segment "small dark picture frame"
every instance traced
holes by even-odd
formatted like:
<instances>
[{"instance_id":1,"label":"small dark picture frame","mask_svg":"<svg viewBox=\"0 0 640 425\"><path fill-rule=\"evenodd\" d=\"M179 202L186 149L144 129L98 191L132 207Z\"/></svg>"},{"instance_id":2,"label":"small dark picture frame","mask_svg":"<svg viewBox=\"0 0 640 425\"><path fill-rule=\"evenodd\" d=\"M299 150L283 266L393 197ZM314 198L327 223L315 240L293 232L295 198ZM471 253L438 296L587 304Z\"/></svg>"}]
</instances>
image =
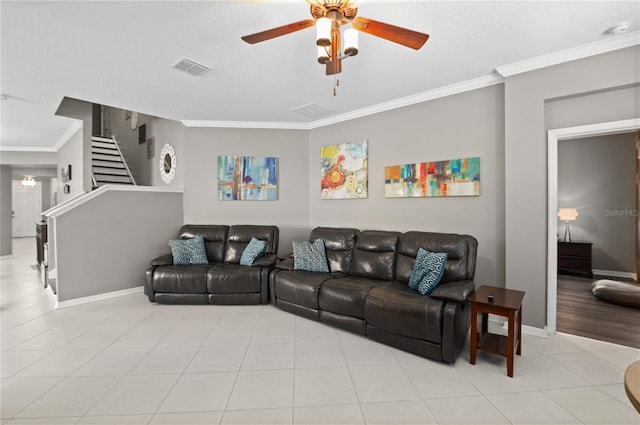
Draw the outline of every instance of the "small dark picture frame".
<instances>
[{"instance_id":1,"label":"small dark picture frame","mask_svg":"<svg viewBox=\"0 0 640 425\"><path fill-rule=\"evenodd\" d=\"M72 166L73 165L69 164L68 165L62 168L61 171L61 177L63 182L66 183L72 180Z\"/></svg>"},{"instance_id":2,"label":"small dark picture frame","mask_svg":"<svg viewBox=\"0 0 640 425\"><path fill-rule=\"evenodd\" d=\"M147 143L146 142L146 124L143 124L138 127L139 135L139 144Z\"/></svg>"},{"instance_id":3,"label":"small dark picture frame","mask_svg":"<svg viewBox=\"0 0 640 425\"><path fill-rule=\"evenodd\" d=\"M69 184L65 184L63 187L63 193L65 194L69 194L70 192L70 186Z\"/></svg>"}]
</instances>

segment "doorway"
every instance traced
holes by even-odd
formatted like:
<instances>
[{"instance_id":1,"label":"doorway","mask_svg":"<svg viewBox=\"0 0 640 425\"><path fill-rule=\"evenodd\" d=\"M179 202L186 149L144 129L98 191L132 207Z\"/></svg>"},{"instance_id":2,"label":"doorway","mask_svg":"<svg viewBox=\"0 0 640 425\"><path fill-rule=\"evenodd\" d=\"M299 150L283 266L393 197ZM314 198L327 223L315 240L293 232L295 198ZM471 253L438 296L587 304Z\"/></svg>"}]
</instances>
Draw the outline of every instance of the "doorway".
<instances>
[{"instance_id":1,"label":"doorway","mask_svg":"<svg viewBox=\"0 0 640 425\"><path fill-rule=\"evenodd\" d=\"M548 133L548 195L547 204L548 208L547 225L548 230L547 239L547 331L550 335L556 332L557 296L557 238L558 228L557 224L558 196L558 141L580 138L633 132L640 128L640 118L633 119L551 130Z\"/></svg>"},{"instance_id":2,"label":"doorway","mask_svg":"<svg viewBox=\"0 0 640 425\"><path fill-rule=\"evenodd\" d=\"M35 187L29 187L23 186L21 181L17 180L12 180L12 237L35 237L36 233L35 223L40 222L42 210L42 186L41 182L37 181Z\"/></svg>"}]
</instances>

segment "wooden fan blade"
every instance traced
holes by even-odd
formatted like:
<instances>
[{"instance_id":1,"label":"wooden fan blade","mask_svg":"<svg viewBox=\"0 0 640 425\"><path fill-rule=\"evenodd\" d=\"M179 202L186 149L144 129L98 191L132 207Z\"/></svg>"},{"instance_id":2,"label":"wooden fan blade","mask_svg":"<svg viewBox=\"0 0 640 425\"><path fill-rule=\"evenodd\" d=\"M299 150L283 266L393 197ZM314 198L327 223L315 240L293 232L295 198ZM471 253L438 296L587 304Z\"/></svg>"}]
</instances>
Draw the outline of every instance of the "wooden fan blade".
<instances>
[{"instance_id":1,"label":"wooden fan blade","mask_svg":"<svg viewBox=\"0 0 640 425\"><path fill-rule=\"evenodd\" d=\"M352 27L357 30L363 32L409 47L416 50L420 49L428 39L429 35L408 29L361 17L357 17L352 20Z\"/></svg>"},{"instance_id":2,"label":"wooden fan blade","mask_svg":"<svg viewBox=\"0 0 640 425\"><path fill-rule=\"evenodd\" d=\"M253 44L271 39L307 28L312 26L315 24L315 20L311 19L308 19L285 25L242 37L240 38L249 44Z\"/></svg>"}]
</instances>

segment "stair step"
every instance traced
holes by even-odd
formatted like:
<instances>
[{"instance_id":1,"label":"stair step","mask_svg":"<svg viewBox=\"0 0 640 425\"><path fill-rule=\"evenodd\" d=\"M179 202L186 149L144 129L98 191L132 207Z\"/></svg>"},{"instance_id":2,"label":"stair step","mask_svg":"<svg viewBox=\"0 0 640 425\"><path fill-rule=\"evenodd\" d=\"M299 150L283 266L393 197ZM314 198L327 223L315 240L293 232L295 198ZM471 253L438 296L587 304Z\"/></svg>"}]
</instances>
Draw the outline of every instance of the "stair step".
<instances>
[{"instance_id":1,"label":"stair step","mask_svg":"<svg viewBox=\"0 0 640 425\"><path fill-rule=\"evenodd\" d=\"M91 146L94 147L99 147L103 148L116 149L116 144L112 141L92 141Z\"/></svg>"},{"instance_id":2,"label":"stair step","mask_svg":"<svg viewBox=\"0 0 640 425\"><path fill-rule=\"evenodd\" d=\"M92 141L103 142L109 143L113 143L113 139L109 137L93 136L92 137Z\"/></svg>"},{"instance_id":3,"label":"stair step","mask_svg":"<svg viewBox=\"0 0 640 425\"><path fill-rule=\"evenodd\" d=\"M93 160L99 160L117 162L122 162L121 156L119 155L113 155L97 154L93 154L92 157Z\"/></svg>"},{"instance_id":4,"label":"stair step","mask_svg":"<svg viewBox=\"0 0 640 425\"><path fill-rule=\"evenodd\" d=\"M92 154L102 154L116 156L120 157L120 153L115 149L108 149L96 147L92 147Z\"/></svg>"},{"instance_id":5,"label":"stair step","mask_svg":"<svg viewBox=\"0 0 640 425\"><path fill-rule=\"evenodd\" d=\"M119 168L101 167L93 166L91 171L95 174L104 174L119 175L123 175L128 176L127 170L123 168Z\"/></svg>"},{"instance_id":6,"label":"stair step","mask_svg":"<svg viewBox=\"0 0 640 425\"><path fill-rule=\"evenodd\" d=\"M107 161L99 160L94 158L92 161L92 166L95 167L103 167L121 169L125 169L125 167L124 163L120 162L112 161Z\"/></svg>"},{"instance_id":7,"label":"stair step","mask_svg":"<svg viewBox=\"0 0 640 425\"><path fill-rule=\"evenodd\" d=\"M103 174L94 174L95 178L95 180L99 183L131 183L131 180L129 176L122 176Z\"/></svg>"}]
</instances>

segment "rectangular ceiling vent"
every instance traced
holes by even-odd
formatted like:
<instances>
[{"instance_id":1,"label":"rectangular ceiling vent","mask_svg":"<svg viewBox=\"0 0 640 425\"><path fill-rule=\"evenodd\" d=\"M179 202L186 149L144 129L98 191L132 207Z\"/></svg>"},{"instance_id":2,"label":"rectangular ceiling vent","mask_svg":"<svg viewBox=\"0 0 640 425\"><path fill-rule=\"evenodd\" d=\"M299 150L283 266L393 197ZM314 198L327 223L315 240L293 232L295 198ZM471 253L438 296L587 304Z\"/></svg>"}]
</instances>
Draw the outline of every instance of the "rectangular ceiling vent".
<instances>
[{"instance_id":1,"label":"rectangular ceiling vent","mask_svg":"<svg viewBox=\"0 0 640 425\"><path fill-rule=\"evenodd\" d=\"M301 114L307 117L313 118L323 116L333 112L317 104L313 103L310 103L293 109L293 111Z\"/></svg>"},{"instance_id":2,"label":"rectangular ceiling vent","mask_svg":"<svg viewBox=\"0 0 640 425\"><path fill-rule=\"evenodd\" d=\"M186 73L197 76L202 74L211 69L204 65L183 57L182 59L175 63L172 67L180 71L186 72Z\"/></svg>"}]
</instances>

